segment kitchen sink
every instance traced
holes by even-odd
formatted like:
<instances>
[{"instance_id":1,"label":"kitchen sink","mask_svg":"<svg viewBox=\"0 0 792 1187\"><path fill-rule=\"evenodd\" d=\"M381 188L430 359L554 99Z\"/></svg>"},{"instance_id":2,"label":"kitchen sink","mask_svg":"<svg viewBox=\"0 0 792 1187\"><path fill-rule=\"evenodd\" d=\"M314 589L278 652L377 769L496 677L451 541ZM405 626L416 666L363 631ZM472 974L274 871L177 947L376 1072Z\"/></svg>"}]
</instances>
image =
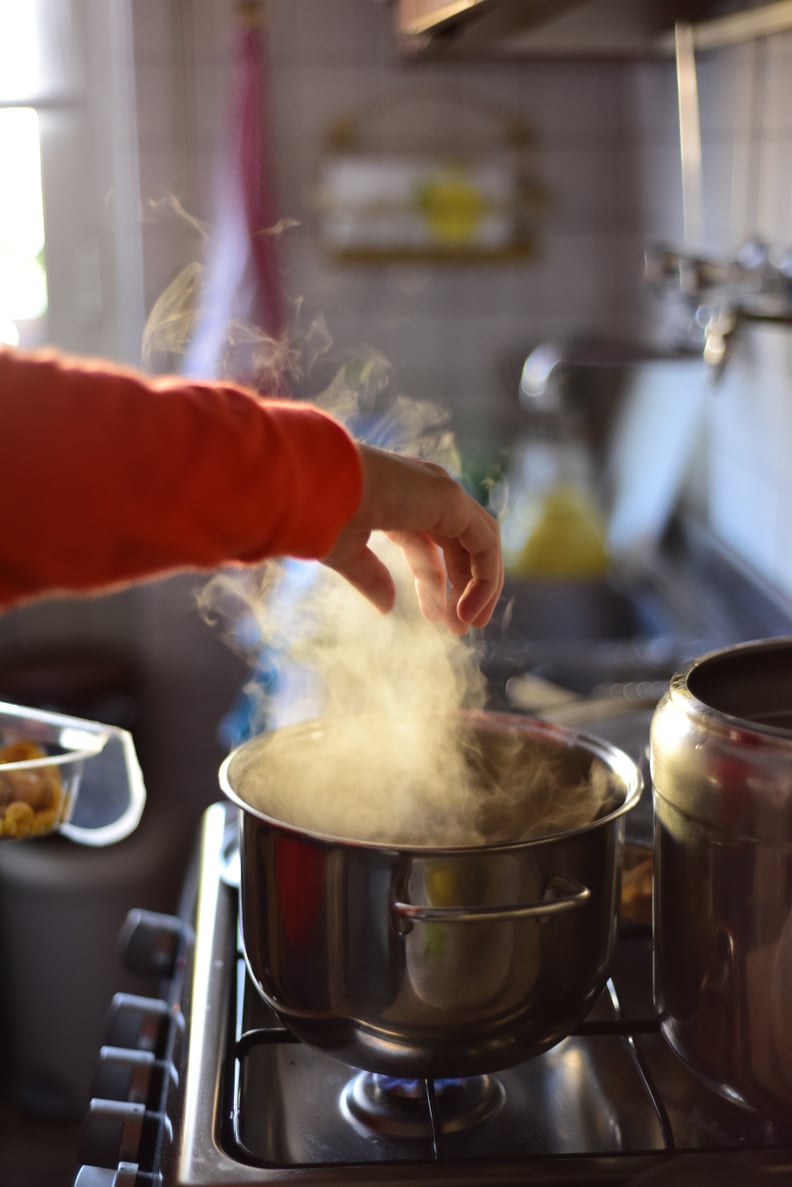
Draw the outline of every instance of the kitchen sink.
<instances>
[{"instance_id":1,"label":"kitchen sink","mask_svg":"<svg viewBox=\"0 0 792 1187\"><path fill-rule=\"evenodd\" d=\"M683 615L664 592L647 577L625 578L615 576L592 580L537 580L507 579L501 606L485 634L483 669L490 683L494 705L504 702L508 679L526 672L559 685L578 696L602 695L604 690L638 683L660 687L682 662L709 647L699 626Z\"/></svg>"},{"instance_id":2,"label":"kitchen sink","mask_svg":"<svg viewBox=\"0 0 792 1187\"><path fill-rule=\"evenodd\" d=\"M677 632L681 626L657 592L644 583L619 585L613 579L591 580L508 580L504 589L501 629L512 643L558 640L569 641L633 639L639 637L655 637Z\"/></svg>"}]
</instances>

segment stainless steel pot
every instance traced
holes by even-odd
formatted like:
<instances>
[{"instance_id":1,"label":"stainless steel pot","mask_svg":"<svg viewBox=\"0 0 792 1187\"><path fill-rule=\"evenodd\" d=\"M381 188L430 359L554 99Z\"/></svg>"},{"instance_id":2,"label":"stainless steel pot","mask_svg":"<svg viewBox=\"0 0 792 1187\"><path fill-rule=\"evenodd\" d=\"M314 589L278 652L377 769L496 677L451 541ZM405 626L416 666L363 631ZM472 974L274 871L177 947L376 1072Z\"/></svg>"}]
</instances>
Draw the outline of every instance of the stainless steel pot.
<instances>
[{"instance_id":1,"label":"stainless steel pot","mask_svg":"<svg viewBox=\"0 0 792 1187\"><path fill-rule=\"evenodd\" d=\"M665 1039L696 1072L722 1094L770 1114L792 1110L792 725L792 638L761 640L714 652L694 660L674 676L653 717L651 729L651 767L655 804L655 882L654 893L655 993Z\"/></svg>"},{"instance_id":2,"label":"stainless steel pot","mask_svg":"<svg viewBox=\"0 0 792 1187\"><path fill-rule=\"evenodd\" d=\"M241 809L241 926L245 956L252 977L263 997L294 1035L361 1069L410 1077L453 1077L499 1070L542 1052L570 1033L590 1009L607 977L616 938L625 813L638 802L643 784L637 765L617 748L550 723L509 714L462 715L492 778L497 779L498 748L516 743L525 768L541 754L557 764L559 797L597 766L606 773L609 799L604 815L581 828L535 841L464 848L393 847L322 835L285 824L246 803L239 793L239 773L253 755L265 763L270 734L242 745L225 760L219 776L224 793ZM302 758L331 726L316 722L290 728L287 735Z\"/></svg>"}]
</instances>

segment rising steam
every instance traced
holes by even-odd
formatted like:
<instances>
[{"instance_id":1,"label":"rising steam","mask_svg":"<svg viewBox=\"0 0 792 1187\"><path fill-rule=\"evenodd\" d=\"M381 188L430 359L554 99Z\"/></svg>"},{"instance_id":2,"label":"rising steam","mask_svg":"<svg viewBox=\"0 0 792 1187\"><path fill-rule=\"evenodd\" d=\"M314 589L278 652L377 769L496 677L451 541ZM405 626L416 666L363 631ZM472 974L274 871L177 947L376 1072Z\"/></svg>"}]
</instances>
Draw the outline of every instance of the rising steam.
<instances>
[{"instance_id":1,"label":"rising steam","mask_svg":"<svg viewBox=\"0 0 792 1187\"><path fill-rule=\"evenodd\" d=\"M599 814L611 791L605 766L595 761L590 770L570 764L563 742L537 747L518 732L500 731L493 746L482 746L474 728L476 716L465 711L484 708L487 694L476 645L425 621L418 608L411 577L398 550L383 538L376 548L397 579L397 605L391 615L381 615L334 572L318 567L313 581L286 613L276 591L249 604L263 637L313 678L304 704L290 703L291 720L309 722L267 733L241 749L232 767L233 786L244 801L274 819L324 835L387 844L451 847L517 841L560 832L587 822ZM205 593L210 602L237 593L221 575ZM263 722L274 712L271 697L260 690Z\"/></svg>"},{"instance_id":2,"label":"rising steam","mask_svg":"<svg viewBox=\"0 0 792 1187\"><path fill-rule=\"evenodd\" d=\"M470 711L485 709L488 692L476 636L455 637L443 626L428 623L420 612L412 576L399 549L380 534L371 543L394 576L397 592L395 611L382 616L337 574L318 564L267 565L260 585L250 576L221 574L203 590L202 604L210 614L243 602L250 634L281 659L281 683L251 685L249 693L257 697L258 717L253 731L264 735L242 752L233 765L234 786L245 802L276 819L326 835L378 843L440 847L522 840L584 824L599 814L610 791L606 770L600 763L570 775L561 747L527 747L524 736L499 734L497 772L486 770L488 759L470 725ZM447 415L438 407L387 394L389 369L384 359L372 352L343 366L317 402L348 424L366 427L368 438L398 451L434 459L456 473L459 463ZM285 717L290 722L311 722L307 728L266 731Z\"/></svg>"},{"instance_id":3,"label":"rising steam","mask_svg":"<svg viewBox=\"0 0 792 1187\"><path fill-rule=\"evenodd\" d=\"M561 744L526 753L526 741L506 732L498 739L497 770L490 770L465 714L485 708L487 692L477 637L456 638L443 626L429 624L420 613L412 577L400 552L382 535L371 543L390 568L398 590L394 612L383 616L335 573L316 563L286 562L220 573L201 590L200 604L207 619L228 625L230 639L243 647L254 665L265 652L277 667L274 681L253 680L247 690L254 706L249 732L262 735L241 751L234 765L234 786L244 800L273 818L328 835L380 843L455 846L524 839L562 831L596 818L611 790L604 765L587 763L570 773ZM459 477L460 461L446 410L394 392L389 363L375 350L361 350L344 362L326 388L311 400L347 425L355 436L394 451L434 460ZM248 379L276 375L279 388L284 371L298 380L332 344L321 319L298 335L296 317L287 342L276 342L235 322L227 325L226 379L240 379L235 364L241 344ZM166 291L150 317L145 340L149 353L182 355L194 323L201 282L201 268L189 267ZM314 724L279 729L283 722Z\"/></svg>"}]
</instances>

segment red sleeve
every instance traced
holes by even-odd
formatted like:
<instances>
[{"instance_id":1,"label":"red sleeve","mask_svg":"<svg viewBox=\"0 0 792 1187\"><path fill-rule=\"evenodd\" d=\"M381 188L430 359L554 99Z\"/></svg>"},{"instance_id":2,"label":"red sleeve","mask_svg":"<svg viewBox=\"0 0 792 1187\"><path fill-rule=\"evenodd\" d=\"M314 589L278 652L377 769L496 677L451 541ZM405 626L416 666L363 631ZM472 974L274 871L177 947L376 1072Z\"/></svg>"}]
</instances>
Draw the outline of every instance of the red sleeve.
<instances>
[{"instance_id":1,"label":"red sleeve","mask_svg":"<svg viewBox=\"0 0 792 1187\"><path fill-rule=\"evenodd\" d=\"M362 473L357 447L344 428L319 410L297 403L266 401L231 385L152 379L105 363L0 348L0 606L43 593L96 590L179 569L211 569L234 562L251 563L278 556L320 558L330 551L341 528L355 511L361 497Z\"/></svg>"}]
</instances>

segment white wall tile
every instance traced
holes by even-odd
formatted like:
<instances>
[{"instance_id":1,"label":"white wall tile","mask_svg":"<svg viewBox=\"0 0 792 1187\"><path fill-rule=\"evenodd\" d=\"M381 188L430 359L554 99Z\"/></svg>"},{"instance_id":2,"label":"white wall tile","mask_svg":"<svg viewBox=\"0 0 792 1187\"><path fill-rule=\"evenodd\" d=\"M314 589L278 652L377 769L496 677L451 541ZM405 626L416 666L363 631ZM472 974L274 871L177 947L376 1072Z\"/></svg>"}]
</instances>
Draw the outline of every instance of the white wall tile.
<instances>
[{"instance_id":1,"label":"white wall tile","mask_svg":"<svg viewBox=\"0 0 792 1187\"><path fill-rule=\"evenodd\" d=\"M702 136L709 138L720 133L745 133L752 130L759 115L754 103L755 87L765 65L759 43L750 42L714 52L699 52L696 61L699 107Z\"/></svg>"},{"instance_id":2,"label":"white wall tile","mask_svg":"<svg viewBox=\"0 0 792 1187\"><path fill-rule=\"evenodd\" d=\"M141 153L145 156L148 152L171 151L176 137L175 108L179 93L179 80L167 62L148 61L137 68L137 119L138 137Z\"/></svg>"},{"instance_id":3,"label":"white wall tile","mask_svg":"<svg viewBox=\"0 0 792 1187\"><path fill-rule=\"evenodd\" d=\"M548 221L555 227L585 232L591 228L623 226L626 222L633 226L640 226L642 219L642 179L634 153L626 146L593 146L582 147L548 148L543 157L543 175L550 192Z\"/></svg>"},{"instance_id":4,"label":"white wall tile","mask_svg":"<svg viewBox=\"0 0 792 1187\"><path fill-rule=\"evenodd\" d=\"M713 530L739 555L760 574L764 574L770 581L778 578L777 556L778 512L776 493L766 476L749 468L731 456L712 451L709 456L709 513Z\"/></svg>"},{"instance_id":5,"label":"white wall tile","mask_svg":"<svg viewBox=\"0 0 792 1187\"><path fill-rule=\"evenodd\" d=\"M779 589L786 591L792 590L792 492L787 488L781 489L777 496L777 507L773 577L775 586Z\"/></svg>"},{"instance_id":6,"label":"white wall tile","mask_svg":"<svg viewBox=\"0 0 792 1187\"><path fill-rule=\"evenodd\" d=\"M639 180L640 206L642 211L644 231L648 242L666 242L679 246L684 243L684 229L681 164L678 142L656 141L641 141L635 147Z\"/></svg>"},{"instance_id":7,"label":"white wall tile","mask_svg":"<svg viewBox=\"0 0 792 1187\"><path fill-rule=\"evenodd\" d=\"M177 50L176 39L177 28L174 5L157 0L131 0L130 7L134 45L134 54L137 64L172 63Z\"/></svg>"},{"instance_id":8,"label":"white wall tile","mask_svg":"<svg viewBox=\"0 0 792 1187\"><path fill-rule=\"evenodd\" d=\"M704 232L698 245L699 250L718 257L727 258L733 254L744 236L735 237L736 207L746 211L749 205L747 188L745 184L747 163L731 136L717 134L709 138L702 154L702 197L704 217Z\"/></svg>"},{"instance_id":9,"label":"white wall tile","mask_svg":"<svg viewBox=\"0 0 792 1187\"><path fill-rule=\"evenodd\" d=\"M761 43L762 63L765 69L763 75L763 108L757 115L765 132L770 134L778 132L788 133L792 132L792 104L790 100L790 87L792 83L792 31L769 39Z\"/></svg>"},{"instance_id":10,"label":"white wall tile","mask_svg":"<svg viewBox=\"0 0 792 1187\"><path fill-rule=\"evenodd\" d=\"M627 126L645 143L678 143L678 108L675 73L671 62L664 60L639 63L629 68L626 75L626 89L623 115Z\"/></svg>"},{"instance_id":11,"label":"white wall tile","mask_svg":"<svg viewBox=\"0 0 792 1187\"><path fill-rule=\"evenodd\" d=\"M768 174L762 163L762 140L752 133L736 134L732 142L731 194L728 236L731 252L751 238L764 235L761 206L762 198L762 182L767 180Z\"/></svg>"},{"instance_id":12,"label":"white wall tile","mask_svg":"<svg viewBox=\"0 0 792 1187\"><path fill-rule=\"evenodd\" d=\"M333 0L332 4L324 0L276 0L276 3L287 3L293 8L298 32L297 50L300 62L306 66L328 62L341 67L374 63L384 66L393 56L393 44L390 35L390 13L387 7L370 0Z\"/></svg>"},{"instance_id":13,"label":"white wall tile","mask_svg":"<svg viewBox=\"0 0 792 1187\"><path fill-rule=\"evenodd\" d=\"M792 133L780 134L776 136L766 135L761 142L761 150L757 164L756 188L757 204L756 231L768 244L782 249L792 243ZM790 89L790 102L792 102L792 83Z\"/></svg>"},{"instance_id":14,"label":"white wall tile","mask_svg":"<svg viewBox=\"0 0 792 1187\"><path fill-rule=\"evenodd\" d=\"M629 67L616 63L593 64L587 63L544 63L539 67L542 84L541 126L544 139L550 145L583 147L613 142L623 130L628 106L626 98L630 88Z\"/></svg>"}]
</instances>

